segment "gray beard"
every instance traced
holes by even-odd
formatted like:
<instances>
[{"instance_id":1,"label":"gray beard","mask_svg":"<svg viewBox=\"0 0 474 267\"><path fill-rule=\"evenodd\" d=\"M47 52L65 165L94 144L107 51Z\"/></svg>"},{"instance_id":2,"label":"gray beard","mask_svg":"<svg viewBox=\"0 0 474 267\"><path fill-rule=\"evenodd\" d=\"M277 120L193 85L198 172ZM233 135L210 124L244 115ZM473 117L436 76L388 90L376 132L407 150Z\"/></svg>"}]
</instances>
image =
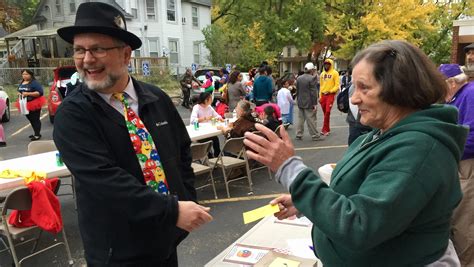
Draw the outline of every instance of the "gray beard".
<instances>
[{"instance_id":1,"label":"gray beard","mask_svg":"<svg viewBox=\"0 0 474 267\"><path fill-rule=\"evenodd\" d=\"M465 65L466 69L470 71L474 71L474 61L473 63L469 63Z\"/></svg>"},{"instance_id":2,"label":"gray beard","mask_svg":"<svg viewBox=\"0 0 474 267\"><path fill-rule=\"evenodd\" d=\"M108 74L106 79L102 81L98 82L96 81L92 81L88 80L88 79L84 72L79 72L80 75L82 79L89 89L93 91L107 93L107 89L113 87L121 77L120 74Z\"/></svg>"}]
</instances>

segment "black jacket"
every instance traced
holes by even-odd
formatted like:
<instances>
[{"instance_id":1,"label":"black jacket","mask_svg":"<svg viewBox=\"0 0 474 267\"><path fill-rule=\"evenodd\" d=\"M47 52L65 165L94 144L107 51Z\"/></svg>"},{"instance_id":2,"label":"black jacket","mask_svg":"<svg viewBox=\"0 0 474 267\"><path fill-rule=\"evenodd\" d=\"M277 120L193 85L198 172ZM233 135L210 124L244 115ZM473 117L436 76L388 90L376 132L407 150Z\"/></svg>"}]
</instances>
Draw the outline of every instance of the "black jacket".
<instances>
[{"instance_id":1,"label":"black jacket","mask_svg":"<svg viewBox=\"0 0 474 267\"><path fill-rule=\"evenodd\" d=\"M54 140L68 168L76 178L77 207L79 226L84 245L86 260L90 266L103 266L116 263L146 266L163 261L175 252L177 244L186 236L186 232L176 227L178 212L178 200L196 200L193 171L191 167L190 140L183 122L169 97L159 88L132 79L138 97L140 117L152 136L161 159L172 196L164 196L155 192L144 183L144 178L130 139L123 116L108 104L96 93L88 89L85 84L81 84L59 107L55 119Z\"/></svg>"}]
</instances>

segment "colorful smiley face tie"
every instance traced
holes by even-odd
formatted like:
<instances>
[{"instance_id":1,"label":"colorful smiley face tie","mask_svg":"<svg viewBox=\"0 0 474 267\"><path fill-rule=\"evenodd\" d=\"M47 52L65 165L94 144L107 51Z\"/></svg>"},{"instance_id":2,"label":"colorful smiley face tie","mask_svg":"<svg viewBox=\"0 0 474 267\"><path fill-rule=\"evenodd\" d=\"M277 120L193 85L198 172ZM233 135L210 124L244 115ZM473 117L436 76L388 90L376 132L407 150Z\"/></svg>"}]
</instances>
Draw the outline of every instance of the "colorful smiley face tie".
<instances>
[{"instance_id":1,"label":"colorful smiley face tie","mask_svg":"<svg viewBox=\"0 0 474 267\"><path fill-rule=\"evenodd\" d=\"M143 123L139 117L130 107L127 98L127 94L123 93L114 93L113 97L122 103L124 108L123 114L125 118L127 127L130 137L131 143L135 152L143 173L146 184L151 187L155 191L164 194L169 194L168 186L162 164L155 145L151 136Z\"/></svg>"}]
</instances>

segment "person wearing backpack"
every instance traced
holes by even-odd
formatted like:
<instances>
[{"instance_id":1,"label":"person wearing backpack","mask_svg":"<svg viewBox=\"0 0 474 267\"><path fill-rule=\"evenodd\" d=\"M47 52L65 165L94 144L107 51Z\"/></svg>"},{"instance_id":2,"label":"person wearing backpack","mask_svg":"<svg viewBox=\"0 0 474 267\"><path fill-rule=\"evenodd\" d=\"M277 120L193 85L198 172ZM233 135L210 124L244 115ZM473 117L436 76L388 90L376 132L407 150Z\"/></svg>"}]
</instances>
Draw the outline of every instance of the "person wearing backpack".
<instances>
[{"instance_id":1,"label":"person wearing backpack","mask_svg":"<svg viewBox=\"0 0 474 267\"><path fill-rule=\"evenodd\" d=\"M354 105L350 102L350 98L354 91L354 86L350 82L348 86L344 91L339 94L341 94L347 91L347 105L348 105L346 121L349 125L349 129L348 144L349 146L360 136L370 132L372 129L371 127L360 124L360 115L358 110L358 106ZM339 95L338 97L338 109L339 107Z\"/></svg>"}]
</instances>

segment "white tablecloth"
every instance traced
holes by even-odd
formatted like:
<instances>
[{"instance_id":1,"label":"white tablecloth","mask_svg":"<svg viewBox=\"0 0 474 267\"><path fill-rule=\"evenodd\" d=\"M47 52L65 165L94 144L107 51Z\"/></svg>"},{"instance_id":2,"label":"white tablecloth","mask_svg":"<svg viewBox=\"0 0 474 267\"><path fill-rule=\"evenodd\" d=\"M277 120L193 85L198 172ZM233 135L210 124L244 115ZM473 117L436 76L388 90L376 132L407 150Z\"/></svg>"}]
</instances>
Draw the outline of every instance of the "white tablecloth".
<instances>
[{"instance_id":1,"label":"white tablecloth","mask_svg":"<svg viewBox=\"0 0 474 267\"><path fill-rule=\"evenodd\" d=\"M0 172L6 169L13 170L24 170L42 172L46 174L46 178L50 178L60 176L66 176L71 174L65 165L61 166L57 166L56 159L56 155L57 151L49 152L16 158L8 160L0 161ZM4 190L9 189L20 186L24 184L22 177L16 178L0 178L0 190Z\"/></svg>"}]
</instances>

